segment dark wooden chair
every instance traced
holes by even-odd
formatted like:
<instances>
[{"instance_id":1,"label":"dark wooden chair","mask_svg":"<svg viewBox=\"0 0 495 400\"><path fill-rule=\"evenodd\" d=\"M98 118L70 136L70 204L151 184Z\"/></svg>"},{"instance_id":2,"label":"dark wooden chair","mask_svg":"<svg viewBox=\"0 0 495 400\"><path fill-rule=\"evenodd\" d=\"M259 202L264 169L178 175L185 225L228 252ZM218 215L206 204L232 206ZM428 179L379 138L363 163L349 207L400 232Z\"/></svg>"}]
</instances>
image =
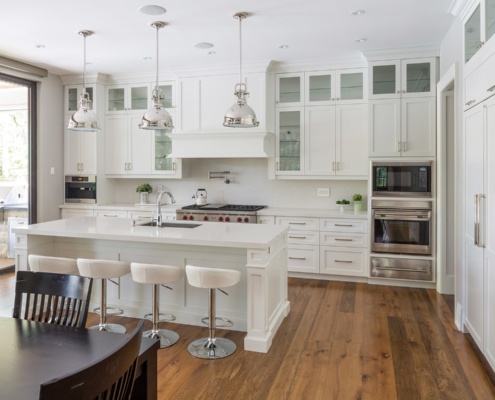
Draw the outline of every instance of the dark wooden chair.
<instances>
[{"instance_id":1,"label":"dark wooden chair","mask_svg":"<svg viewBox=\"0 0 495 400\"><path fill-rule=\"evenodd\" d=\"M128 340L112 354L77 372L42 383L40 387L40 400L70 400L79 399L83 400L90 399L121 400L129 400L132 392L141 342L142 332L144 322L142 319L135 330L128 336Z\"/></svg>"},{"instance_id":2,"label":"dark wooden chair","mask_svg":"<svg viewBox=\"0 0 495 400\"><path fill-rule=\"evenodd\" d=\"M16 278L15 295L13 317L15 318L75 327L84 328L86 324L92 287L92 278L73 275L26 271L17 271Z\"/></svg>"}]
</instances>

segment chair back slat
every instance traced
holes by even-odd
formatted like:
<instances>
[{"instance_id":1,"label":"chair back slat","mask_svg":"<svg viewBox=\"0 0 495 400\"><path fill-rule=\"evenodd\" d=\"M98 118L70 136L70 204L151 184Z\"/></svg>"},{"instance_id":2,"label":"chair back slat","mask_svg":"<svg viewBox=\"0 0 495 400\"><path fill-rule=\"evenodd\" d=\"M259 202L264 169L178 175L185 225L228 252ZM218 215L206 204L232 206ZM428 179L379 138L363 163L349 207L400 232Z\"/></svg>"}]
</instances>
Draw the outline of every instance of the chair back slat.
<instances>
[{"instance_id":1,"label":"chair back slat","mask_svg":"<svg viewBox=\"0 0 495 400\"><path fill-rule=\"evenodd\" d=\"M86 324L92 287L92 278L73 275L26 271L18 271L16 277L16 284L13 317L36 321L84 328Z\"/></svg>"},{"instance_id":2,"label":"chair back slat","mask_svg":"<svg viewBox=\"0 0 495 400\"><path fill-rule=\"evenodd\" d=\"M135 330L128 336L128 340L113 353L89 366L74 373L42 383L40 387L40 400L58 400L91 399L120 400L129 399L132 391L137 365L137 361L140 349L143 325L145 321L141 320Z\"/></svg>"}]
</instances>

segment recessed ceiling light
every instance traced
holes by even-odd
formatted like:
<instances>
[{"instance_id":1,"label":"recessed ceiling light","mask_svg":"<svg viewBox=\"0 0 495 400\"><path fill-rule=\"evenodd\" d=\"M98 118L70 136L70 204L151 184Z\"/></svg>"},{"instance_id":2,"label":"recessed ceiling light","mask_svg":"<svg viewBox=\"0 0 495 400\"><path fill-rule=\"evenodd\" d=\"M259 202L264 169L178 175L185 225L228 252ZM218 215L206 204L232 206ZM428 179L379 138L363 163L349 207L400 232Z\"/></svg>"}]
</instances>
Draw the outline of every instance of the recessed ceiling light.
<instances>
[{"instance_id":1,"label":"recessed ceiling light","mask_svg":"<svg viewBox=\"0 0 495 400\"><path fill-rule=\"evenodd\" d=\"M363 10L357 10L353 11L350 13L352 16L356 16L364 14L366 12Z\"/></svg>"},{"instance_id":2,"label":"recessed ceiling light","mask_svg":"<svg viewBox=\"0 0 495 400\"><path fill-rule=\"evenodd\" d=\"M150 60L153 58L151 57L143 57L143 60Z\"/></svg>"},{"instance_id":3,"label":"recessed ceiling light","mask_svg":"<svg viewBox=\"0 0 495 400\"><path fill-rule=\"evenodd\" d=\"M41 44L35 45L35 47L39 49L45 48L45 46Z\"/></svg>"},{"instance_id":4,"label":"recessed ceiling light","mask_svg":"<svg viewBox=\"0 0 495 400\"><path fill-rule=\"evenodd\" d=\"M210 51L206 53L209 55L213 55L217 53L214 51Z\"/></svg>"},{"instance_id":5,"label":"recessed ceiling light","mask_svg":"<svg viewBox=\"0 0 495 400\"><path fill-rule=\"evenodd\" d=\"M200 49L208 49L214 47L214 45L210 43L204 42L194 43L193 47Z\"/></svg>"},{"instance_id":6,"label":"recessed ceiling light","mask_svg":"<svg viewBox=\"0 0 495 400\"><path fill-rule=\"evenodd\" d=\"M368 41L367 40L367 38L360 38L358 39L353 40L357 43L364 42Z\"/></svg>"},{"instance_id":7,"label":"recessed ceiling light","mask_svg":"<svg viewBox=\"0 0 495 400\"><path fill-rule=\"evenodd\" d=\"M139 8L139 11L144 14L149 15L157 15L164 14L166 11L166 9L160 6L154 5L147 5Z\"/></svg>"},{"instance_id":8,"label":"recessed ceiling light","mask_svg":"<svg viewBox=\"0 0 495 400\"><path fill-rule=\"evenodd\" d=\"M287 44L283 45L278 46L280 47L278 48L283 49L289 48L289 45L285 45Z\"/></svg>"}]
</instances>

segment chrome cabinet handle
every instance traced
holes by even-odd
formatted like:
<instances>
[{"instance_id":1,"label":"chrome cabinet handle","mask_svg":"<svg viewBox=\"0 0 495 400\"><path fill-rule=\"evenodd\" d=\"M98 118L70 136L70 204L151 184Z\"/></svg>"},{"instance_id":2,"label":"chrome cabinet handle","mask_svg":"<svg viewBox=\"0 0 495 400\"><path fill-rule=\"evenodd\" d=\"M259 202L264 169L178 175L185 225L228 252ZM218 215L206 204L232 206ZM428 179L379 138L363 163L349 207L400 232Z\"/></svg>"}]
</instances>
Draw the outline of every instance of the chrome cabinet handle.
<instances>
[{"instance_id":1,"label":"chrome cabinet handle","mask_svg":"<svg viewBox=\"0 0 495 400\"><path fill-rule=\"evenodd\" d=\"M352 224L337 224L336 222L335 226L344 227L351 227L354 225Z\"/></svg>"},{"instance_id":2,"label":"chrome cabinet handle","mask_svg":"<svg viewBox=\"0 0 495 400\"><path fill-rule=\"evenodd\" d=\"M397 148L396 148L399 153L401 150L401 143L399 140L397 143Z\"/></svg>"},{"instance_id":3,"label":"chrome cabinet handle","mask_svg":"<svg viewBox=\"0 0 495 400\"><path fill-rule=\"evenodd\" d=\"M335 162L332 162L332 171L335 171Z\"/></svg>"},{"instance_id":4,"label":"chrome cabinet handle","mask_svg":"<svg viewBox=\"0 0 495 400\"><path fill-rule=\"evenodd\" d=\"M307 223L303 222L290 222L289 220L288 224L293 225L304 225Z\"/></svg>"},{"instance_id":5,"label":"chrome cabinet handle","mask_svg":"<svg viewBox=\"0 0 495 400\"><path fill-rule=\"evenodd\" d=\"M129 167L129 168L127 169L132 170L132 163L128 163Z\"/></svg>"},{"instance_id":6,"label":"chrome cabinet handle","mask_svg":"<svg viewBox=\"0 0 495 400\"><path fill-rule=\"evenodd\" d=\"M340 238L336 238L333 240L338 241L343 241L352 242L353 240L354 239Z\"/></svg>"},{"instance_id":7,"label":"chrome cabinet handle","mask_svg":"<svg viewBox=\"0 0 495 400\"><path fill-rule=\"evenodd\" d=\"M352 261L344 260L333 260L337 263L352 263Z\"/></svg>"},{"instance_id":8,"label":"chrome cabinet handle","mask_svg":"<svg viewBox=\"0 0 495 400\"><path fill-rule=\"evenodd\" d=\"M478 49L482 47L485 43L485 42L480 40L477 44L477 47Z\"/></svg>"},{"instance_id":9,"label":"chrome cabinet handle","mask_svg":"<svg viewBox=\"0 0 495 400\"><path fill-rule=\"evenodd\" d=\"M495 85L491 86L491 87L487 89L487 91L492 92L495 90Z\"/></svg>"},{"instance_id":10,"label":"chrome cabinet handle","mask_svg":"<svg viewBox=\"0 0 495 400\"><path fill-rule=\"evenodd\" d=\"M84 171L84 163L81 163L81 171Z\"/></svg>"},{"instance_id":11,"label":"chrome cabinet handle","mask_svg":"<svg viewBox=\"0 0 495 400\"><path fill-rule=\"evenodd\" d=\"M290 260L306 260L306 258L304 257L289 257Z\"/></svg>"},{"instance_id":12,"label":"chrome cabinet handle","mask_svg":"<svg viewBox=\"0 0 495 400\"><path fill-rule=\"evenodd\" d=\"M405 152L407 151L407 144L406 142L402 142L402 151Z\"/></svg>"},{"instance_id":13,"label":"chrome cabinet handle","mask_svg":"<svg viewBox=\"0 0 495 400\"><path fill-rule=\"evenodd\" d=\"M288 238L299 239L306 239L306 236L288 236Z\"/></svg>"},{"instance_id":14,"label":"chrome cabinet handle","mask_svg":"<svg viewBox=\"0 0 495 400\"><path fill-rule=\"evenodd\" d=\"M340 162L337 162L336 165L336 171L340 171Z\"/></svg>"},{"instance_id":15,"label":"chrome cabinet handle","mask_svg":"<svg viewBox=\"0 0 495 400\"><path fill-rule=\"evenodd\" d=\"M176 163L174 162L173 161L172 166L173 171L177 170L176 169Z\"/></svg>"},{"instance_id":16,"label":"chrome cabinet handle","mask_svg":"<svg viewBox=\"0 0 495 400\"><path fill-rule=\"evenodd\" d=\"M487 247L486 246L483 242L482 244L480 238L481 236L481 230L480 209L480 199L483 199L487 196L484 194L475 194L475 207L474 214L475 212L474 229L474 242L475 246L483 248Z\"/></svg>"},{"instance_id":17,"label":"chrome cabinet handle","mask_svg":"<svg viewBox=\"0 0 495 400\"><path fill-rule=\"evenodd\" d=\"M118 217L118 215L115 215L103 214L104 217Z\"/></svg>"},{"instance_id":18,"label":"chrome cabinet handle","mask_svg":"<svg viewBox=\"0 0 495 400\"><path fill-rule=\"evenodd\" d=\"M471 100L470 100L466 103L464 104L467 106L468 106L476 102L476 101L477 100L473 99Z\"/></svg>"}]
</instances>

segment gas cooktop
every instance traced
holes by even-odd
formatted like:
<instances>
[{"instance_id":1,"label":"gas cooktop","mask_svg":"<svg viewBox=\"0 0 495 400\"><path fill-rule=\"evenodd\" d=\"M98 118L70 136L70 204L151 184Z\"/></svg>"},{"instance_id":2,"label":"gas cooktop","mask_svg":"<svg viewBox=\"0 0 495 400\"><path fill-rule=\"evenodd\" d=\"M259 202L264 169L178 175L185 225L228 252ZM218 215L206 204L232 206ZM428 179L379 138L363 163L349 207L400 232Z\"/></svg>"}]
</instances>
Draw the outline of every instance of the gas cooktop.
<instances>
[{"instance_id":1,"label":"gas cooktop","mask_svg":"<svg viewBox=\"0 0 495 400\"><path fill-rule=\"evenodd\" d=\"M265 208L265 206L259 205L246 205L224 204L208 204L203 206L199 205L191 205L182 207L183 210L188 210L211 211L219 211L240 212L254 212Z\"/></svg>"}]
</instances>

